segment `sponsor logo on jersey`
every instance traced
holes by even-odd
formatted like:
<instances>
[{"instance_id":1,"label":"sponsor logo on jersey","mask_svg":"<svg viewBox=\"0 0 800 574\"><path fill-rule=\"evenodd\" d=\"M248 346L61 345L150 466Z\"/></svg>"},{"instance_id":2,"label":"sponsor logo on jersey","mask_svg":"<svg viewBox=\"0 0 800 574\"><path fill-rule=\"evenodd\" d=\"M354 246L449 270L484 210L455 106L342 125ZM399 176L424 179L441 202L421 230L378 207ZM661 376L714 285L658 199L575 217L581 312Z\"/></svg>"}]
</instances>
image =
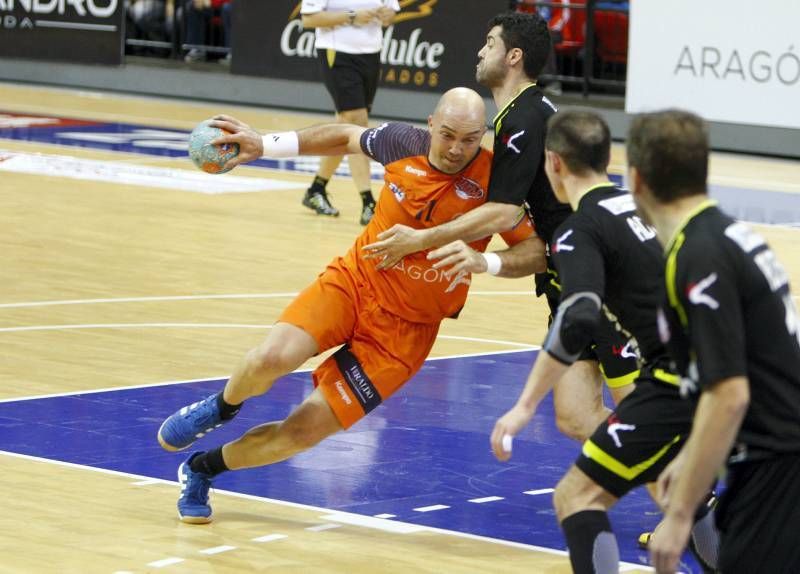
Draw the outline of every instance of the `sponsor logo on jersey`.
<instances>
[{"instance_id":1,"label":"sponsor logo on jersey","mask_svg":"<svg viewBox=\"0 0 800 574\"><path fill-rule=\"evenodd\" d=\"M719 302L715 300L712 296L706 293L705 290L715 283L718 277L716 273L714 272L696 283L687 285L687 296L690 302L695 305L705 305L714 310L719 309Z\"/></svg>"},{"instance_id":2,"label":"sponsor logo on jersey","mask_svg":"<svg viewBox=\"0 0 800 574\"><path fill-rule=\"evenodd\" d=\"M474 200L483 198L485 196L485 192L480 184L471 179L462 176L454 183L455 191L459 198L466 200Z\"/></svg>"},{"instance_id":3,"label":"sponsor logo on jersey","mask_svg":"<svg viewBox=\"0 0 800 574\"><path fill-rule=\"evenodd\" d=\"M524 129L512 135L507 134L502 136L502 141L507 148L513 151L520 155L521 151L513 142L526 133Z\"/></svg>"},{"instance_id":4,"label":"sponsor logo on jersey","mask_svg":"<svg viewBox=\"0 0 800 574\"><path fill-rule=\"evenodd\" d=\"M405 165L405 172L421 177L425 177L428 175L426 171L407 165L406 167Z\"/></svg>"},{"instance_id":5,"label":"sponsor logo on jersey","mask_svg":"<svg viewBox=\"0 0 800 574\"><path fill-rule=\"evenodd\" d=\"M568 237L572 235L573 231L574 230L570 229L557 238L551 249L552 253L556 253L564 251L574 251L575 247L564 242L568 239Z\"/></svg>"},{"instance_id":6,"label":"sponsor logo on jersey","mask_svg":"<svg viewBox=\"0 0 800 574\"><path fill-rule=\"evenodd\" d=\"M616 414L609 416L608 423L607 432L614 442L615 446L618 448L622 448L622 442L620 438L619 433L623 431L628 431L628 432L636 430L636 426L628 424L622 423L619 419Z\"/></svg>"},{"instance_id":7,"label":"sponsor logo on jersey","mask_svg":"<svg viewBox=\"0 0 800 574\"><path fill-rule=\"evenodd\" d=\"M620 214L634 211L636 208L632 195L626 193L621 195L603 200L598 202L598 206L602 207L614 215L620 215Z\"/></svg>"},{"instance_id":8,"label":"sponsor logo on jersey","mask_svg":"<svg viewBox=\"0 0 800 574\"><path fill-rule=\"evenodd\" d=\"M345 404L350 405L352 402L344 387L344 384L342 380L337 380L335 386Z\"/></svg>"},{"instance_id":9,"label":"sponsor logo on jersey","mask_svg":"<svg viewBox=\"0 0 800 574\"><path fill-rule=\"evenodd\" d=\"M398 202L402 202L405 198L405 194L404 190L395 184L389 181L389 187L393 194L396 198Z\"/></svg>"}]
</instances>

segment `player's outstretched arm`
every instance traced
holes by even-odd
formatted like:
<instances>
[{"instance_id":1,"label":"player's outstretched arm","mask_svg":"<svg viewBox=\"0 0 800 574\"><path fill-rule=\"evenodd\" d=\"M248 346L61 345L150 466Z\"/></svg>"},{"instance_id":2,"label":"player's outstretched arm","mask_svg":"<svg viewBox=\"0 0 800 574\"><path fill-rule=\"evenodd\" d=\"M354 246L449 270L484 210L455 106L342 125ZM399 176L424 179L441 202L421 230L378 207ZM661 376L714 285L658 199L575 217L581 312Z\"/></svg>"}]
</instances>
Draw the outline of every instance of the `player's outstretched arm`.
<instances>
[{"instance_id":1,"label":"player's outstretched arm","mask_svg":"<svg viewBox=\"0 0 800 574\"><path fill-rule=\"evenodd\" d=\"M210 143L217 145L234 143L239 145L239 154L227 162L224 168L231 169L241 164L253 161L261 157L281 158L302 155L339 155L361 153L360 137L367 128L360 126L345 124L330 124L314 126L297 131L269 133L263 136L245 123L231 116L216 115L210 125L229 132Z\"/></svg>"},{"instance_id":2,"label":"player's outstretched arm","mask_svg":"<svg viewBox=\"0 0 800 574\"><path fill-rule=\"evenodd\" d=\"M504 447L503 440L505 436L513 437L520 433L534 416L540 402L553 387L567 369L567 365L555 359L545 351L541 351L538 355L536 361L523 390L515 405L497 421L490 438L491 447L497 459L501 461L508 461L512 453ZM508 443L512 439L506 439Z\"/></svg>"},{"instance_id":3,"label":"player's outstretched arm","mask_svg":"<svg viewBox=\"0 0 800 574\"><path fill-rule=\"evenodd\" d=\"M380 259L377 269L390 269L408 254L445 245L459 239L469 242L511 229L518 220L520 206L502 203L488 202L449 222L425 229L415 229L398 223L377 236L379 240L362 248L366 253L365 258Z\"/></svg>"}]
</instances>

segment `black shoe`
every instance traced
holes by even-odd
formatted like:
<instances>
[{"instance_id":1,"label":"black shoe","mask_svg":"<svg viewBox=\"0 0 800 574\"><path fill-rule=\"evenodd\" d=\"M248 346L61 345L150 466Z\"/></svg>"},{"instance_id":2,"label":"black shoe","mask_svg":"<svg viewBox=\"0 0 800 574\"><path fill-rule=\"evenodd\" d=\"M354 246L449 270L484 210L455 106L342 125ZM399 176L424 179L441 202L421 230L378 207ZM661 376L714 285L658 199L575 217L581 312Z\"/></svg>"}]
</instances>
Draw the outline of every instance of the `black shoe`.
<instances>
[{"instance_id":1,"label":"black shoe","mask_svg":"<svg viewBox=\"0 0 800 574\"><path fill-rule=\"evenodd\" d=\"M302 201L302 204L310 209L314 210L317 214L322 215L337 217L339 216L339 211L332 206L325 191L313 190L309 187Z\"/></svg>"},{"instance_id":2,"label":"black shoe","mask_svg":"<svg viewBox=\"0 0 800 574\"><path fill-rule=\"evenodd\" d=\"M368 203L363 206L360 218L360 225L366 225L370 222L374 215L375 203Z\"/></svg>"}]
</instances>

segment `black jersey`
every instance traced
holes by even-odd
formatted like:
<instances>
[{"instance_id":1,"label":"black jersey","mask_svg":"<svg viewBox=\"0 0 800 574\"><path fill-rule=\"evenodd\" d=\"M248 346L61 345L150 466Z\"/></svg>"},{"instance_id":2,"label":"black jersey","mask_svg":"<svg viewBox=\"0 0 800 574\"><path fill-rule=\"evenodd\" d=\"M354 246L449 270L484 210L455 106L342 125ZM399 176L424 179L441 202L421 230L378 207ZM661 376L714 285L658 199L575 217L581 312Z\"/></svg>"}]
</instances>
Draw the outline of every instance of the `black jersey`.
<instances>
[{"instance_id":1,"label":"black jersey","mask_svg":"<svg viewBox=\"0 0 800 574\"><path fill-rule=\"evenodd\" d=\"M639 355L646 365L666 365L666 351L659 338L656 323L656 313L663 296L663 260L654 230L643 223L636 213L632 195L610 183L591 188L581 199L575 212L556 230L550 249L562 285L562 300L578 292L593 292L601 298L606 315L637 345Z\"/></svg>"},{"instance_id":2,"label":"black jersey","mask_svg":"<svg viewBox=\"0 0 800 574\"><path fill-rule=\"evenodd\" d=\"M764 240L743 223L737 222L720 211L711 200L698 207L677 232L667 248L666 277L667 304L664 315L659 317L661 332L683 378L681 382L684 394L697 394L704 388L731 377L747 376L750 388L750 404L736 441L736 447L731 462L756 459L786 452L800 452L800 323L790 291L788 276Z\"/></svg>"},{"instance_id":3,"label":"black jersey","mask_svg":"<svg viewBox=\"0 0 800 574\"><path fill-rule=\"evenodd\" d=\"M522 91L499 112L494 120L494 154L487 201L522 205L527 202L538 234L548 245L556 228L571 212L569 205L560 203L553 193L544 169L544 148L547 121L556 112L556 108L534 84Z\"/></svg>"}]
</instances>

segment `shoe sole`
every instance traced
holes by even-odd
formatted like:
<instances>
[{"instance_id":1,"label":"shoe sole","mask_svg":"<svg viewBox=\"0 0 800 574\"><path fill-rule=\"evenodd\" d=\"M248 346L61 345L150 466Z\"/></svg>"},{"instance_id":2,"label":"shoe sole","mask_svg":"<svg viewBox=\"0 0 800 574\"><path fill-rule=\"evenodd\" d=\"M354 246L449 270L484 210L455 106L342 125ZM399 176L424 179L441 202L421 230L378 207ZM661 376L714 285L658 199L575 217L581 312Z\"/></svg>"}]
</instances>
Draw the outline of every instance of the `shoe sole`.
<instances>
[{"instance_id":1,"label":"shoe sole","mask_svg":"<svg viewBox=\"0 0 800 574\"><path fill-rule=\"evenodd\" d=\"M160 427L157 435L157 439L160 445L166 450L170 452L178 452L187 448L193 444L193 442L183 447L177 447L170 444L166 442L162 435L162 431L167 421L165 420Z\"/></svg>"},{"instance_id":2,"label":"shoe sole","mask_svg":"<svg viewBox=\"0 0 800 574\"><path fill-rule=\"evenodd\" d=\"M179 513L178 515L181 522L189 524L207 524L212 522L212 517L204 517L184 516Z\"/></svg>"}]
</instances>

